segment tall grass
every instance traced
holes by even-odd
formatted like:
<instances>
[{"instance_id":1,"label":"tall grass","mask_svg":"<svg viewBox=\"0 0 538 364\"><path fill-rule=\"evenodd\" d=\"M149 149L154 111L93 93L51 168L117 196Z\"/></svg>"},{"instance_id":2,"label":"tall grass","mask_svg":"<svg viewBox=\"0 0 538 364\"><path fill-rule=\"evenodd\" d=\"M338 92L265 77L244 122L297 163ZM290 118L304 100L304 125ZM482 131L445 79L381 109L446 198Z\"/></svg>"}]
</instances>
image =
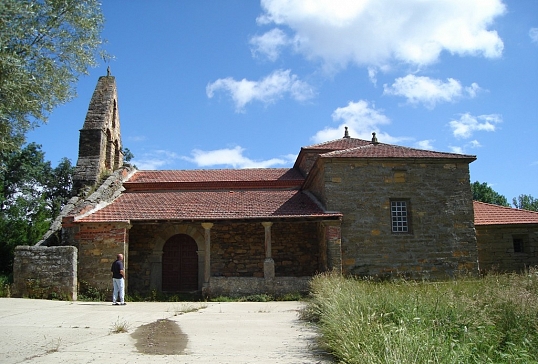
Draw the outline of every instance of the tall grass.
<instances>
[{"instance_id":1,"label":"tall grass","mask_svg":"<svg viewBox=\"0 0 538 364\"><path fill-rule=\"evenodd\" d=\"M538 363L538 272L531 271L525 274L492 275L479 279L465 279L435 283L402 281L384 282L345 278L339 275L327 274L316 276L312 283L312 297L304 313L306 317L316 321L321 331L321 343L342 363Z\"/></svg>"}]
</instances>

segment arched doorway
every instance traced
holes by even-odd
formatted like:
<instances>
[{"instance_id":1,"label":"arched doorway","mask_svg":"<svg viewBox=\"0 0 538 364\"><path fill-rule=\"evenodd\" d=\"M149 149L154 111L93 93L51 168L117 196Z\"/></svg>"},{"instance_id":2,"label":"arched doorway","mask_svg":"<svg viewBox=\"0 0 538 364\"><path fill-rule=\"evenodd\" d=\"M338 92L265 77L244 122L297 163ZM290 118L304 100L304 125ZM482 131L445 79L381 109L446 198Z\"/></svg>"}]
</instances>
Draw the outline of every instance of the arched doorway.
<instances>
[{"instance_id":1,"label":"arched doorway","mask_svg":"<svg viewBox=\"0 0 538 364\"><path fill-rule=\"evenodd\" d=\"M198 290L198 266L197 245L194 239L188 235L184 234L178 234L169 238L163 246L162 265L162 290L170 292L189 291Z\"/></svg>"}]
</instances>

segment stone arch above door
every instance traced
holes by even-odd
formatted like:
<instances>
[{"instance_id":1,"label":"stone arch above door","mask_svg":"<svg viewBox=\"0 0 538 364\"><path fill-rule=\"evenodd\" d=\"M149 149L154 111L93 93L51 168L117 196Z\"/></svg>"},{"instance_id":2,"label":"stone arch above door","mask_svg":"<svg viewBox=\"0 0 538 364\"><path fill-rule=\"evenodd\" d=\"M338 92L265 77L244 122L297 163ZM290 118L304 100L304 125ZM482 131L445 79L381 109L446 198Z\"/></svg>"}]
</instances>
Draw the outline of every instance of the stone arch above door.
<instances>
[{"instance_id":1,"label":"stone arch above door","mask_svg":"<svg viewBox=\"0 0 538 364\"><path fill-rule=\"evenodd\" d=\"M162 227L154 237L153 251L150 257L151 270L150 277L150 289L155 290L162 291L162 258L164 243L173 236L179 234L185 234L193 238L197 245L198 261L198 289L202 290L205 264L205 244L204 231L201 225L197 226L193 224L180 224L176 225L172 224L163 224Z\"/></svg>"}]
</instances>

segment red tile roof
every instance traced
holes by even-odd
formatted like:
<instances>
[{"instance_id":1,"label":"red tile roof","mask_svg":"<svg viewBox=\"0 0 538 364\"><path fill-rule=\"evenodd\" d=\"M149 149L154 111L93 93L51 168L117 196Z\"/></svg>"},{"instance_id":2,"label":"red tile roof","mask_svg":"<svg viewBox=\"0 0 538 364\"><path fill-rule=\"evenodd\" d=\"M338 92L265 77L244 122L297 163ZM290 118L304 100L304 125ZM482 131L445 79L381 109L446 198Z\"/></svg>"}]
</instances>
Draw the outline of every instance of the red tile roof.
<instances>
[{"instance_id":1,"label":"red tile roof","mask_svg":"<svg viewBox=\"0 0 538 364\"><path fill-rule=\"evenodd\" d=\"M137 171L133 177L127 183L166 182L200 182L215 181L219 182L226 181L270 181L293 180L302 180L303 178L299 172L291 168L269 168L265 169L220 169L198 170L165 170Z\"/></svg>"},{"instance_id":2,"label":"red tile roof","mask_svg":"<svg viewBox=\"0 0 538 364\"><path fill-rule=\"evenodd\" d=\"M313 149L316 150L320 149L323 150L340 150L352 148L367 145L371 143L370 141L354 138L342 138L334 140L325 142L301 148L303 150Z\"/></svg>"},{"instance_id":3,"label":"red tile roof","mask_svg":"<svg viewBox=\"0 0 538 364\"><path fill-rule=\"evenodd\" d=\"M485 203L473 200L475 224L476 226L483 225L496 225L519 224L538 224L538 212L518 209Z\"/></svg>"},{"instance_id":4,"label":"red tile roof","mask_svg":"<svg viewBox=\"0 0 538 364\"><path fill-rule=\"evenodd\" d=\"M79 222L136 221L161 220L208 220L278 218L293 218L340 217L340 213L326 213L306 194L297 190L246 190L224 191L176 191L154 192L125 192L109 205L88 215L75 219Z\"/></svg>"},{"instance_id":5,"label":"red tile roof","mask_svg":"<svg viewBox=\"0 0 538 364\"><path fill-rule=\"evenodd\" d=\"M148 191L151 190L216 190L225 189L294 188L299 188L304 180L303 176L296 170L292 168L282 168L280 169L247 169L183 170L153 171L137 171L129 180L124 183L124 187L128 190Z\"/></svg>"},{"instance_id":6,"label":"red tile roof","mask_svg":"<svg viewBox=\"0 0 538 364\"><path fill-rule=\"evenodd\" d=\"M429 150L425 150L380 143L374 144L368 141L368 144L363 146L330 152L321 155L322 158L335 158L339 157L362 158L418 158L461 159L468 159L475 160L477 156L452 153L437 152Z\"/></svg>"}]
</instances>

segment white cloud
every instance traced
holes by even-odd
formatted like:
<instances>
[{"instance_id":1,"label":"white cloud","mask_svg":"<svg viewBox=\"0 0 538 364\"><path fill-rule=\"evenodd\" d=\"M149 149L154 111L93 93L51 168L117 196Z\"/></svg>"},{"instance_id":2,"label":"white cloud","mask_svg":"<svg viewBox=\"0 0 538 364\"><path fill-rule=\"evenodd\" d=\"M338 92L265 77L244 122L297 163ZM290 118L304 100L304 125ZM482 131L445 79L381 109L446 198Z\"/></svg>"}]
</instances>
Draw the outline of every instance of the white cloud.
<instances>
[{"instance_id":1,"label":"white cloud","mask_svg":"<svg viewBox=\"0 0 538 364\"><path fill-rule=\"evenodd\" d=\"M533 43L537 43L538 45L538 28L531 28L529 31L529 37L531 38L531 42Z\"/></svg>"},{"instance_id":2,"label":"white cloud","mask_svg":"<svg viewBox=\"0 0 538 364\"><path fill-rule=\"evenodd\" d=\"M473 140L468 143L469 147L474 148L480 148L482 146L479 141L475 140Z\"/></svg>"},{"instance_id":3,"label":"white cloud","mask_svg":"<svg viewBox=\"0 0 538 364\"><path fill-rule=\"evenodd\" d=\"M377 86L377 72L376 68L372 67L368 67L368 75L370 80L374 86Z\"/></svg>"},{"instance_id":4,"label":"white cloud","mask_svg":"<svg viewBox=\"0 0 538 364\"><path fill-rule=\"evenodd\" d=\"M333 112L332 117L334 121L341 121L340 125L334 128L328 127L316 133L311 139L317 143L342 138L344 134L344 127L347 126L350 136L354 138L359 138L369 140L372 138L372 132L376 132L379 141L385 143L392 143L401 140L379 131L379 126L382 125L390 124L390 119L381 112L370 106L366 100L360 100L356 102L350 102L347 106L338 108Z\"/></svg>"},{"instance_id":5,"label":"white cloud","mask_svg":"<svg viewBox=\"0 0 538 364\"><path fill-rule=\"evenodd\" d=\"M196 164L199 167L230 166L234 168L267 168L282 165L290 165L296 156L287 155L282 158L274 158L263 161L255 161L248 158L243 155L245 149L239 146L232 148L228 148L209 151L205 151L196 149L191 152L192 157L183 157L183 159Z\"/></svg>"},{"instance_id":6,"label":"white cloud","mask_svg":"<svg viewBox=\"0 0 538 364\"><path fill-rule=\"evenodd\" d=\"M209 98L212 98L216 92L221 90L229 92L235 104L236 112L243 112L245 105L255 100L267 104L273 103L277 100L282 98L284 94L288 94L294 99L298 101L304 101L314 97L314 92L311 86L307 83L298 79L297 75L291 74L290 70L278 70L259 81L252 81L244 79L237 81L232 78L219 79L216 81L207 85L206 89L206 93Z\"/></svg>"},{"instance_id":7,"label":"white cloud","mask_svg":"<svg viewBox=\"0 0 538 364\"><path fill-rule=\"evenodd\" d=\"M446 82L440 80L427 77L411 75L396 79L392 86L384 85L384 95L393 95L406 97L408 102L412 104L422 103L429 108L434 108L437 103L442 102L452 102L465 96L474 98L481 89L476 83L472 83L471 86L463 87L459 81L449 77Z\"/></svg>"},{"instance_id":8,"label":"white cloud","mask_svg":"<svg viewBox=\"0 0 538 364\"><path fill-rule=\"evenodd\" d=\"M449 147L452 153L463 154L464 154L463 148L458 146L451 146Z\"/></svg>"},{"instance_id":9,"label":"white cloud","mask_svg":"<svg viewBox=\"0 0 538 364\"><path fill-rule=\"evenodd\" d=\"M135 157L130 163L134 164L138 169L143 170L154 170L161 169L167 165L171 164L176 160L181 158L176 153L164 150L156 150L151 152L142 154L142 157L137 158Z\"/></svg>"},{"instance_id":10,"label":"white cloud","mask_svg":"<svg viewBox=\"0 0 538 364\"><path fill-rule=\"evenodd\" d=\"M495 114L474 116L467 113L461 115L460 120L453 120L449 122L449 125L452 129L454 136L458 138L470 138L475 131L496 131L496 124L501 123L502 121L502 116Z\"/></svg>"},{"instance_id":11,"label":"white cloud","mask_svg":"<svg viewBox=\"0 0 538 364\"><path fill-rule=\"evenodd\" d=\"M415 143L416 148L420 149L429 150L434 150L434 148L432 144L435 141L433 140L423 140Z\"/></svg>"},{"instance_id":12,"label":"white cloud","mask_svg":"<svg viewBox=\"0 0 538 364\"><path fill-rule=\"evenodd\" d=\"M454 153L463 154L467 154L466 150L469 149L474 149L479 148L482 146L477 140L473 140L463 145L465 146L449 146L450 150Z\"/></svg>"},{"instance_id":13,"label":"white cloud","mask_svg":"<svg viewBox=\"0 0 538 364\"><path fill-rule=\"evenodd\" d=\"M274 61L279 57L282 48L287 45L291 43L286 34L280 29L275 28L259 36L255 36L251 38L250 43L252 46L251 50L254 56L261 54L266 56L269 60Z\"/></svg>"},{"instance_id":14,"label":"white cloud","mask_svg":"<svg viewBox=\"0 0 538 364\"><path fill-rule=\"evenodd\" d=\"M257 20L260 25L273 25L289 27L295 35L285 38L293 44L294 49L309 59L320 59L327 65L343 67L349 63L379 67L395 61L419 65L426 65L436 62L443 51L460 55L481 55L488 58L500 57L503 50L503 43L496 31L490 29L495 19L505 13L505 7L501 0L482 0L478 1L458 0L440 0L428 2L421 0L396 1L392 0L307 0L262 0L263 13ZM285 44L273 33L265 38L261 36L255 37L258 52L266 50L269 57L276 57L275 49Z\"/></svg>"}]
</instances>

